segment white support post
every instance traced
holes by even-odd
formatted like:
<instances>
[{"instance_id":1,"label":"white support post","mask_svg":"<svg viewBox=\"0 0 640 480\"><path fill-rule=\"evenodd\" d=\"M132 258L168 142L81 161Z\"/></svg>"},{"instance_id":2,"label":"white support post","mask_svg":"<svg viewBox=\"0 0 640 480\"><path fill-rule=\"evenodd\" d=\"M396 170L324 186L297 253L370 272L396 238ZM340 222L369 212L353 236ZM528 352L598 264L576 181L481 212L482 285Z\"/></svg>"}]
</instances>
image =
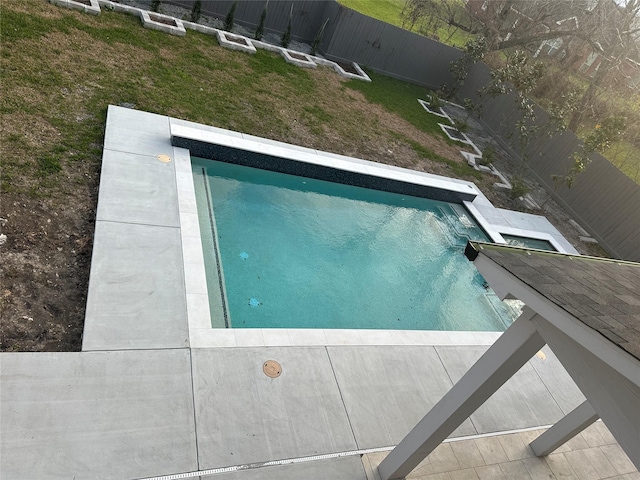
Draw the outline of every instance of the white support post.
<instances>
[{"instance_id":1,"label":"white support post","mask_svg":"<svg viewBox=\"0 0 640 480\"><path fill-rule=\"evenodd\" d=\"M470 369L389 454L379 465L378 470L382 480L399 479L405 477L449 435L509 379L538 351L546 344L530 320L537 314L526 307L523 313L499 338Z\"/></svg>"},{"instance_id":2,"label":"white support post","mask_svg":"<svg viewBox=\"0 0 640 480\"><path fill-rule=\"evenodd\" d=\"M600 418L586 399L582 404L577 407L546 431L529 444L537 456L545 456L552 452Z\"/></svg>"}]
</instances>

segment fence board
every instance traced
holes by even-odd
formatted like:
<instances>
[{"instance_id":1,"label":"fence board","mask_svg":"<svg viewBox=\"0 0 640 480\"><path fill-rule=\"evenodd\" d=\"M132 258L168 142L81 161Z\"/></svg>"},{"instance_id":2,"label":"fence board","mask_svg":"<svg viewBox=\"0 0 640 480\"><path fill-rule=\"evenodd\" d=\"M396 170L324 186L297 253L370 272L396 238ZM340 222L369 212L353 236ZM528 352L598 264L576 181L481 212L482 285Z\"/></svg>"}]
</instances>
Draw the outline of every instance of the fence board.
<instances>
[{"instance_id":1,"label":"fence board","mask_svg":"<svg viewBox=\"0 0 640 480\"><path fill-rule=\"evenodd\" d=\"M335 22L335 29L326 50L326 57L346 61L354 61L373 70L431 88L438 88L450 78L449 63L461 55L460 50L441 44L441 43L371 18L341 6Z\"/></svg>"},{"instance_id":2,"label":"fence board","mask_svg":"<svg viewBox=\"0 0 640 480\"><path fill-rule=\"evenodd\" d=\"M327 15L331 15L338 3L331 0L269 0L265 22L265 33L282 34L287 27L291 6L293 6L292 39L303 42L311 43L318 32ZM254 31L258 26L265 2L260 0L239 0L234 17L234 22ZM233 0L202 0L201 14L215 17L224 20L231 7ZM165 2L191 9L195 0L168 0Z\"/></svg>"}]
</instances>

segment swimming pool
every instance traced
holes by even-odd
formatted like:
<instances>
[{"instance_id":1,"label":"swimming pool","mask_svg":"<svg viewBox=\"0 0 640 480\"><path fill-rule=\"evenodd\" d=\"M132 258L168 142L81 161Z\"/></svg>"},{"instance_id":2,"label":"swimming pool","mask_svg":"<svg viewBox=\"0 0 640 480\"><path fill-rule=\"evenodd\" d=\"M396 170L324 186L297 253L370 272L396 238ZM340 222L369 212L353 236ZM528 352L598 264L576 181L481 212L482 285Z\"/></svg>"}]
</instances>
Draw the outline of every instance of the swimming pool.
<instances>
[{"instance_id":1,"label":"swimming pool","mask_svg":"<svg viewBox=\"0 0 640 480\"><path fill-rule=\"evenodd\" d=\"M365 188L192 157L194 183L202 237L213 327L418 330L503 331L517 313L498 299L485 285L483 279L462 254L468 240L490 240L461 205L453 203Z\"/></svg>"}]
</instances>

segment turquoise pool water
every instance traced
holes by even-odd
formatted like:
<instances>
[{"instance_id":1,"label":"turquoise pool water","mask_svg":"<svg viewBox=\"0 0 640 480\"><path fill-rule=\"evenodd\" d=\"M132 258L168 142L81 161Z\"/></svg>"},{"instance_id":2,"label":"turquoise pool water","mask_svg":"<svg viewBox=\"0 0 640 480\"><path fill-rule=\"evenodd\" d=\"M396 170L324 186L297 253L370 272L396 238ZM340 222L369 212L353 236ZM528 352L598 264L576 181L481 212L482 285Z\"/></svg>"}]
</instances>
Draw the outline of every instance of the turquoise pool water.
<instances>
[{"instance_id":1,"label":"turquoise pool water","mask_svg":"<svg viewBox=\"0 0 640 480\"><path fill-rule=\"evenodd\" d=\"M367 189L196 158L192 160L210 295L212 300L212 326L240 328L331 328L502 331L512 320L509 310L484 284L482 277L462 253L467 240L489 240L461 205ZM220 321L226 308L226 325Z\"/></svg>"},{"instance_id":2,"label":"turquoise pool water","mask_svg":"<svg viewBox=\"0 0 640 480\"><path fill-rule=\"evenodd\" d=\"M502 236L507 243L507 244L512 245L518 247L535 249L549 251L557 251L550 242L546 240L523 237L516 236L512 235L502 234Z\"/></svg>"}]
</instances>

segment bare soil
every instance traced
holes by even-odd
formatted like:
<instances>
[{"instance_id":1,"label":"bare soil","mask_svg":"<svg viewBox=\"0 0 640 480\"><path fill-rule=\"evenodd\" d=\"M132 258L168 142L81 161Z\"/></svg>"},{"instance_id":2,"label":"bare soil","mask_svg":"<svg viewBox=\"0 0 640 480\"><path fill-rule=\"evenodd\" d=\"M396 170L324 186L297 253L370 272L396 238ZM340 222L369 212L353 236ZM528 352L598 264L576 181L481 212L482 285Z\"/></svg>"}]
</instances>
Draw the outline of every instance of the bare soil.
<instances>
[{"instance_id":1,"label":"bare soil","mask_svg":"<svg viewBox=\"0 0 640 480\"><path fill-rule=\"evenodd\" d=\"M243 46L249 46L246 39L245 38L229 34L225 34L224 36L228 41L236 43Z\"/></svg>"},{"instance_id":2,"label":"bare soil","mask_svg":"<svg viewBox=\"0 0 640 480\"><path fill-rule=\"evenodd\" d=\"M150 13L149 12L149 17L152 21L170 26L175 27L177 27L175 20Z\"/></svg>"},{"instance_id":3,"label":"bare soil","mask_svg":"<svg viewBox=\"0 0 640 480\"><path fill-rule=\"evenodd\" d=\"M309 59L305 55L293 52L289 52L289 54L292 58L303 61L307 61L308 63Z\"/></svg>"},{"instance_id":4,"label":"bare soil","mask_svg":"<svg viewBox=\"0 0 640 480\"><path fill-rule=\"evenodd\" d=\"M358 71L351 63L341 62L336 62L345 72L350 73L356 75L360 75Z\"/></svg>"},{"instance_id":5,"label":"bare soil","mask_svg":"<svg viewBox=\"0 0 640 480\"><path fill-rule=\"evenodd\" d=\"M84 319L93 235L98 182L98 166L94 161L80 166L78 170L67 177L73 182L72 177L83 176L89 183L73 192L67 192L65 200L55 198L39 199L3 192L0 215L5 221L1 231L7 236L7 242L0 247L0 275L2 282L0 289L1 328L0 347L1 351L76 351L80 349Z\"/></svg>"}]
</instances>

